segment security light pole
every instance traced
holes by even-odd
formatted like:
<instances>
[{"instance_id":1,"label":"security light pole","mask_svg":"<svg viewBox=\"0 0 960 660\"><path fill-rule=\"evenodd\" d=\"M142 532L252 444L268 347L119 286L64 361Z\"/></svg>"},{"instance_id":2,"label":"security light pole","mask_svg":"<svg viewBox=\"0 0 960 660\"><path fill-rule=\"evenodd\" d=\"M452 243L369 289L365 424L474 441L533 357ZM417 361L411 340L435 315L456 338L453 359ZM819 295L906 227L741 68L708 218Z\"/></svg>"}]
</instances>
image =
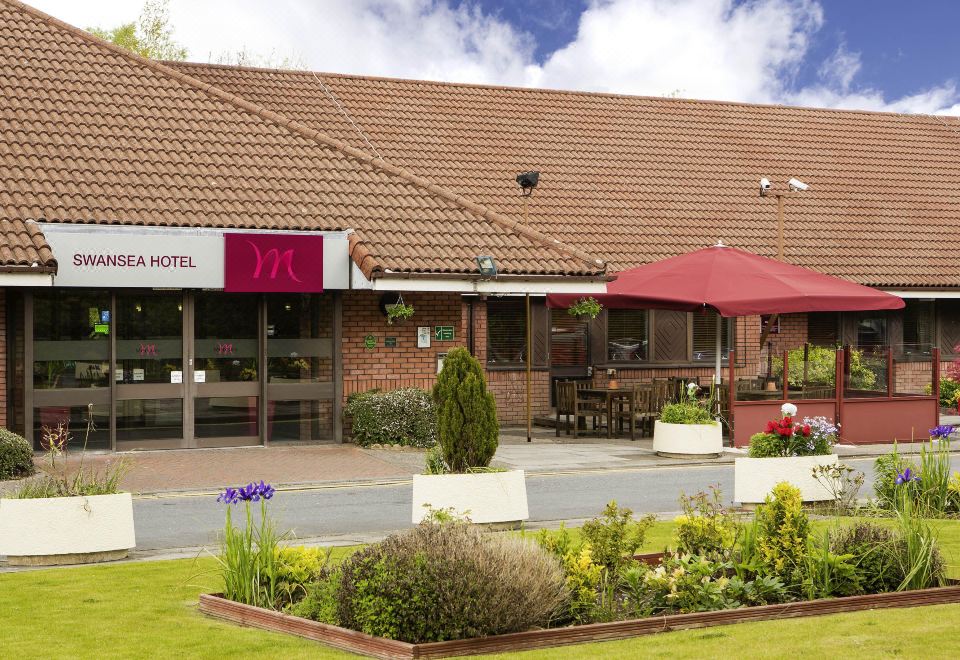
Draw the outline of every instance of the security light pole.
<instances>
[{"instance_id":1,"label":"security light pole","mask_svg":"<svg viewBox=\"0 0 960 660\"><path fill-rule=\"evenodd\" d=\"M787 182L788 192L781 192L773 193L777 201L777 260L784 261L784 199L786 195L808 190L809 186L796 178L792 178ZM775 314L770 317L767 326L761 334L760 347L762 348L779 316ZM770 180L763 176L760 181L760 197L766 197L771 187Z\"/></svg>"},{"instance_id":2,"label":"security light pole","mask_svg":"<svg viewBox=\"0 0 960 660\"><path fill-rule=\"evenodd\" d=\"M532 381L532 362L533 358L531 304L529 291L525 296L526 328L526 410L527 432L527 442L532 442L532 403L531 399ZM522 192L523 214L524 225L529 225L528 206L528 198L532 193L538 182L540 172L531 171L519 174L516 178Z\"/></svg>"}]
</instances>

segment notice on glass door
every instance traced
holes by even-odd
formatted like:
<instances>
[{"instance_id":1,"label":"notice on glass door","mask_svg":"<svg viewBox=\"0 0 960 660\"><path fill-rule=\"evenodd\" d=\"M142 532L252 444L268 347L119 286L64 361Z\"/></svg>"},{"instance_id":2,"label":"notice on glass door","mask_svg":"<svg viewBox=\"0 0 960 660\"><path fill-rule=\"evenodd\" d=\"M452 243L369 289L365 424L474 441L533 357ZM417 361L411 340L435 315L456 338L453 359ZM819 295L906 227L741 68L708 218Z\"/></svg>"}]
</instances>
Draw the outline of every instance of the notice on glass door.
<instances>
[{"instance_id":1,"label":"notice on glass door","mask_svg":"<svg viewBox=\"0 0 960 660\"><path fill-rule=\"evenodd\" d=\"M170 382L173 384L183 384L183 371L170 371Z\"/></svg>"},{"instance_id":2,"label":"notice on glass door","mask_svg":"<svg viewBox=\"0 0 960 660\"><path fill-rule=\"evenodd\" d=\"M134 368L133 371L133 381L144 381L145 377L145 370L141 368Z\"/></svg>"},{"instance_id":3,"label":"notice on glass door","mask_svg":"<svg viewBox=\"0 0 960 660\"><path fill-rule=\"evenodd\" d=\"M195 370L194 373L194 383L205 383L206 379L204 370Z\"/></svg>"}]
</instances>

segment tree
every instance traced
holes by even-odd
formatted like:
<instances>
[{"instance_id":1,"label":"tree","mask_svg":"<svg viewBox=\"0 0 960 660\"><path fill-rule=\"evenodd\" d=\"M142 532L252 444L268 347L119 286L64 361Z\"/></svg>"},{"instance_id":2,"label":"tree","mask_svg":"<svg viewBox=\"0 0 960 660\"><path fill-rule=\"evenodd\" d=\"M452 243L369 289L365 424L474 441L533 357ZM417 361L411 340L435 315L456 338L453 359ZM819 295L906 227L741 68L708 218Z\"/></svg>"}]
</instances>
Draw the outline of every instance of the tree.
<instances>
[{"instance_id":1,"label":"tree","mask_svg":"<svg viewBox=\"0 0 960 660\"><path fill-rule=\"evenodd\" d=\"M215 59L209 58L212 64L233 65L245 67L252 67L295 70L307 68L301 55L294 53L282 56L273 51L266 55L249 50L246 45L235 51L222 51Z\"/></svg>"},{"instance_id":2,"label":"tree","mask_svg":"<svg viewBox=\"0 0 960 660\"><path fill-rule=\"evenodd\" d=\"M88 31L96 36L149 59L182 61L186 59L188 50L173 40L173 29L170 22L169 0L147 0L136 23L130 22L111 29L95 28L88 28Z\"/></svg>"},{"instance_id":3,"label":"tree","mask_svg":"<svg viewBox=\"0 0 960 660\"><path fill-rule=\"evenodd\" d=\"M487 467L492 459L498 446L499 429L494 398L487 388L482 366L464 347L451 349L444 360L444 364L433 390L433 398L437 405L438 423L438 438L444 459L451 472L462 473L471 468Z\"/></svg>"}]
</instances>

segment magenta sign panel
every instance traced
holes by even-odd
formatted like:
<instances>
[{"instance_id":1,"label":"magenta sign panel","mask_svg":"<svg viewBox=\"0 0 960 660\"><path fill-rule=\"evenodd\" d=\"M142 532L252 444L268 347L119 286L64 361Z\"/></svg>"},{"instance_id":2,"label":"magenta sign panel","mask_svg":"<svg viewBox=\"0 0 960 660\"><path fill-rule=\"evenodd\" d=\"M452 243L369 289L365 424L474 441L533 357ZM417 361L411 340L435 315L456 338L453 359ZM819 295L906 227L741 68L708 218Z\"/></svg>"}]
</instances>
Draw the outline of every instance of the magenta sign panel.
<instances>
[{"instance_id":1,"label":"magenta sign panel","mask_svg":"<svg viewBox=\"0 0 960 660\"><path fill-rule=\"evenodd\" d=\"M318 293L323 291L323 237L312 235L225 233L225 276L224 291L229 292L301 292Z\"/></svg>"}]
</instances>

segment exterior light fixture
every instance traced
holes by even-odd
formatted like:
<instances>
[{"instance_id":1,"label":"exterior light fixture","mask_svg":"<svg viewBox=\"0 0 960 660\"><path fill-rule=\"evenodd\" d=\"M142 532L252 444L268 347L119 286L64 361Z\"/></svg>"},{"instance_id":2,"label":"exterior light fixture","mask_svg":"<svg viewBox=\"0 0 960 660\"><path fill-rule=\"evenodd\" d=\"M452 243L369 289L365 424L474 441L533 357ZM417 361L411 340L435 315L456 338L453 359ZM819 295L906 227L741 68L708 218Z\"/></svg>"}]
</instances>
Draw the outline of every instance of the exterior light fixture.
<instances>
[{"instance_id":1,"label":"exterior light fixture","mask_svg":"<svg viewBox=\"0 0 960 660\"><path fill-rule=\"evenodd\" d=\"M492 278L497 276L497 269L496 264L492 256L477 256L476 260L481 276L485 278Z\"/></svg>"},{"instance_id":2,"label":"exterior light fixture","mask_svg":"<svg viewBox=\"0 0 960 660\"><path fill-rule=\"evenodd\" d=\"M522 194L525 196L529 196L538 183L539 177L539 171L529 171L517 175L516 180L522 190Z\"/></svg>"}]
</instances>

